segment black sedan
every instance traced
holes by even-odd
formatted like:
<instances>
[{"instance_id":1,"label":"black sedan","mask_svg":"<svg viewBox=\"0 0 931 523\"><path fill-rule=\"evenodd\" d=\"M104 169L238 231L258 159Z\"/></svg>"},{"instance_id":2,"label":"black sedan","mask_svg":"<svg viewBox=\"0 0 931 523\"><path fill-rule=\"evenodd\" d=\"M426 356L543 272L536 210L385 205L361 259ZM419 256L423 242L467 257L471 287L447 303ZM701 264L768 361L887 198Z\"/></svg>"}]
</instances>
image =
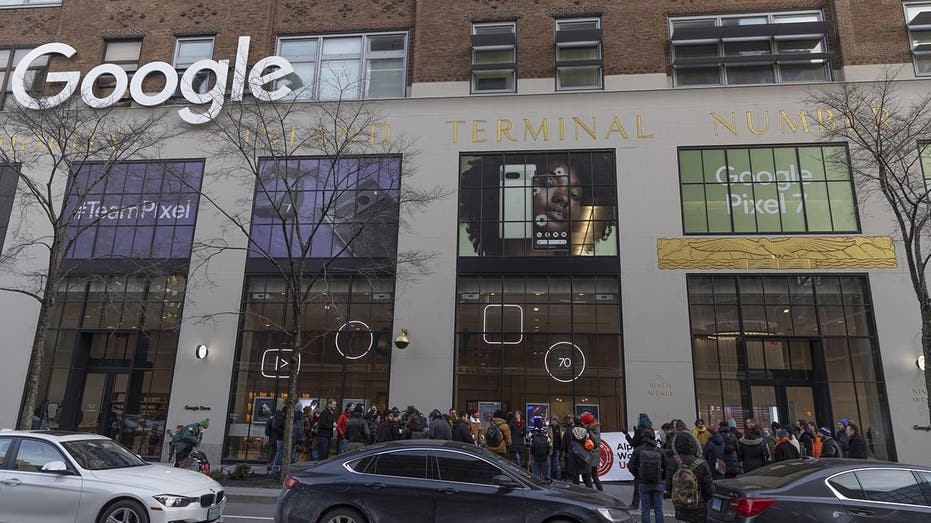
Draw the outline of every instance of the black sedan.
<instances>
[{"instance_id":1,"label":"black sedan","mask_svg":"<svg viewBox=\"0 0 931 523\"><path fill-rule=\"evenodd\" d=\"M740 477L715 482L714 495L708 510L708 521L735 523L793 522L878 523L907 521L911 523L931 522L931 468L885 462L844 459L808 459L779 462L756 470Z\"/></svg>"},{"instance_id":2,"label":"black sedan","mask_svg":"<svg viewBox=\"0 0 931 523\"><path fill-rule=\"evenodd\" d=\"M476 446L449 441L409 440L375 445L323 461L294 467L277 502L275 517L276 523L368 523L467 522L550 523L626 522L633 521L618 499L590 489L544 479L531 474L500 457Z\"/></svg>"}]
</instances>

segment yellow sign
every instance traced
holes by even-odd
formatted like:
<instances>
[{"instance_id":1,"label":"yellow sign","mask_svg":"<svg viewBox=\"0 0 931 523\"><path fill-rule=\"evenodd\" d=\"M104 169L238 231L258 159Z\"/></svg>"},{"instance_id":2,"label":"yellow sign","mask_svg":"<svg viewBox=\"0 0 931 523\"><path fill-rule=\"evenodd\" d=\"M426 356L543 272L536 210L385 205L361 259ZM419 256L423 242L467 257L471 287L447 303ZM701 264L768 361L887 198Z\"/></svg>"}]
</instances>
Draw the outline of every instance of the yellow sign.
<instances>
[{"instance_id":1,"label":"yellow sign","mask_svg":"<svg viewBox=\"0 0 931 523\"><path fill-rule=\"evenodd\" d=\"M660 269L821 269L841 269L896 268L897 262L892 238L887 236L867 237L822 237L799 236L795 237L755 238L736 237L657 239L658 265Z\"/></svg>"}]
</instances>

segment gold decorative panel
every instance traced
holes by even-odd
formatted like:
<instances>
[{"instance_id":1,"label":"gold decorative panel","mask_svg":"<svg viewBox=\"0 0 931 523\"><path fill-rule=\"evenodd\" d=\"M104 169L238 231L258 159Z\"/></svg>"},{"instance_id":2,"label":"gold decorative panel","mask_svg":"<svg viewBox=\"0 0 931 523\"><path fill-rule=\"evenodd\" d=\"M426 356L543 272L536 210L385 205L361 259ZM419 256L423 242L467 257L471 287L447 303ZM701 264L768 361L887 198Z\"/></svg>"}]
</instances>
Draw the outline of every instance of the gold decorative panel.
<instances>
[{"instance_id":1,"label":"gold decorative panel","mask_svg":"<svg viewBox=\"0 0 931 523\"><path fill-rule=\"evenodd\" d=\"M896 268L897 262L892 238L887 236L863 237L825 237L798 236L794 237L738 237L657 239L658 264L660 269L840 269Z\"/></svg>"}]
</instances>

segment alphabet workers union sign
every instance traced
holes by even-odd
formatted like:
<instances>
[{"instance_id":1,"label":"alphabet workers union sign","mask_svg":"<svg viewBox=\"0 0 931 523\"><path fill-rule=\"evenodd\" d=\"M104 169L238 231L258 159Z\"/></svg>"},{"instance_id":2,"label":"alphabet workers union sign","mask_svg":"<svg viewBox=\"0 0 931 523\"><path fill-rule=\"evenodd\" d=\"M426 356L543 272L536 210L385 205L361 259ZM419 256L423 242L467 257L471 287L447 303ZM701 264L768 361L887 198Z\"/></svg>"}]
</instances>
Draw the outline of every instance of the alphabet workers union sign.
<instances>
[{"instance_id":1,"label":"alphabet workers union sign","mask_svg":"<svg viewBox=\"0 0 931 523\"><path fill-rule=\"evenodd\" d=\"M59 55L69 59L78 52L66 43L49 43L40 46L28 53L15 68L11 81L13 94L17 102L26 108L38 110L55 107L69 99L80 86L80 96L84 103L93 108L107 108L119 101L128 88L133 101L142 106L150 107L163 104L173 96L179 85L178 73L171 64L159 61L144 64L136 72L130 81L125 71L117 65L105 63L92 68L81 82L81 73L77 71L57 71L47 73L46 83L65 84L57 94L36 98L27 92L25 78L29 66L39 58L48 55ZM202 114L185 107L177 112L185 122L196 125L212 121L222 109L229 80L229 60L204 59L193 63L180 77L180 90L183 97L193 104L201 105L210 104ZM284 84L270 90L264 87L295 72L289 60L279 56L270 56L260 59L246 75L251 37L243 36L239 38L231 88L231 101L241 101L247 81L252 94L258 101L269 102L279 100L291 94L292 89ZM99 77L110 74L117 81L112 94L102 98L95 95L92 88ZM214 87L205 93L197 93L193 86L196 76L203 71L213 72L216 79ZM145 93L142 88L147 77L156 73L165 76L165 86L158 93ZM270 67L270 72L263 74Z\"/></svg>"}]
</instances>

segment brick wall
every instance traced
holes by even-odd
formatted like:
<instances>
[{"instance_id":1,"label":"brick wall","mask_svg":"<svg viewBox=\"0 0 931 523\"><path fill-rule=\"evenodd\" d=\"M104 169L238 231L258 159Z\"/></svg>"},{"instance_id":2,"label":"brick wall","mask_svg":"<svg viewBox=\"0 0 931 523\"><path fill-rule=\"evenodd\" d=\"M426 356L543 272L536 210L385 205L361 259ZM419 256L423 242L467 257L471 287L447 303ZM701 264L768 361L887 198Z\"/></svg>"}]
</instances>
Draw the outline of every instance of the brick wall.
<instances>
[{"instance_id":1,"label":"brick wall","mask_svg":"<svg viewBox=\"0 0 931 523\"><path fill-rule=\"evenodd\" d=\"M822 8L835 29L830 42L836 54L833 66L910 62L907 34L900 0L602 0L598 1L534 0L298 0L164 0L156 4L145 0L64 0L62 8L0 9L0 47L31 46L51 41L70 42L80 53L69 63L53 62L52 69L77 68L84 71L101 62L104 38L144 37L141 61L171 61L176 36L217 34L215 58L233 58L239 35L253 36L251 60L274 53L276 35L411 29L410 82L426 82L469 80L470 32L472 22L517 21L519 78L553 77L555 18L598 16L602 18L606 75L664 73L669 71L668 16Z\"/></svg>"}]
</instances>

